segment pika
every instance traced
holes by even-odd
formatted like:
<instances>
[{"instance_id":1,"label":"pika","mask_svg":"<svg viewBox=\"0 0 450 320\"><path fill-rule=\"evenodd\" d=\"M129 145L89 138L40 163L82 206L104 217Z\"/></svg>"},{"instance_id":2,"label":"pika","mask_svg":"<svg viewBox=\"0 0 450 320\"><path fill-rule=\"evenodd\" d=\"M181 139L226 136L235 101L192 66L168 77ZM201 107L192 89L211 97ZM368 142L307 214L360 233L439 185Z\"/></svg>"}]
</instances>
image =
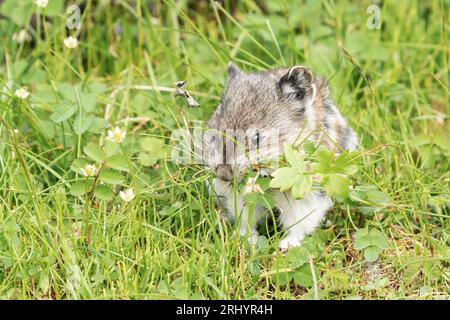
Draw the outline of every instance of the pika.
<instances>
[{"instance_id":1,"label":"pika","mask_svg":"<svg viewBox=\"0 0 450 320\"><path fill-rule=\"evenodd\" d=\"M228 67L228 76L224 92L220 103L208 122L208 128L220 135L211 135L204 138L206 149L204 163L216 174L210 188L217 195L231 220L238 224L236 229L241 236L245 236L254 244L257 240L257 224L265 212L264 208L258 206L250 212L243 199L243 195L234 189L232 184L242 179L244 170L251 168L257 153L259 161L282 156L284 143L292 144L305 139L317 144L322 144L338 153L346 149L352 151L358 147L358 138L329 96L328 84L324 79L314 76L311 70L303 66L297 66L250 73L242 71L235 65L230 63ZM284 193L274 190L273 195L279 214L279 222L286 235L279 243L279 248L284 249L299 246L302 240L317 227L333 204L332 200L322 191L313 191L304 198L297 201L289 192ZM218 136L225 137L225 143L219 142ZM237 144L241 147L228 148ZM323 139L324 131L328 137ZM277 136L273 139L274 131Z\"/></svg>"}]
</instances>

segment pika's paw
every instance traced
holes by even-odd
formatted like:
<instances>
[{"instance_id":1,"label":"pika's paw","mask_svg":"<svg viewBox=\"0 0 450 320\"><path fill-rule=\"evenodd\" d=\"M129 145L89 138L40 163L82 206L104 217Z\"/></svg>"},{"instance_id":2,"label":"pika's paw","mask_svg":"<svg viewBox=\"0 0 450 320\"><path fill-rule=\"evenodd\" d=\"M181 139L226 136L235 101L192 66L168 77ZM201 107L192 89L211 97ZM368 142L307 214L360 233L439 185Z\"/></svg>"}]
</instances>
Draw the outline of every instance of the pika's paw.
<instances>
[{"instance_id":1,"label":"pika's paw","mask_svg":"<svg viewBox=\"0 0 450 320\"><path fill-rule=\"evenodd\" d=\"M300 246L302 241L303 237L300 237L291 235L287 235L284 239L280 240L279 243L278 247L283 251L287 251L288 249Z\"/></svg>"}]
</instances>

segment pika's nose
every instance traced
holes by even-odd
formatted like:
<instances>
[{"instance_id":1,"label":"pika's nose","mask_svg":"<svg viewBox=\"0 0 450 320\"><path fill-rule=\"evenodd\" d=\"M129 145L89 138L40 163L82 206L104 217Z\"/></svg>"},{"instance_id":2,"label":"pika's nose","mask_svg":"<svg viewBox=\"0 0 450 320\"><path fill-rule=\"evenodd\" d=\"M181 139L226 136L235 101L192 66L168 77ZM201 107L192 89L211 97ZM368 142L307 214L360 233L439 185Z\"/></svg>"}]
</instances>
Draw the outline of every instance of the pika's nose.
<instances>
[{"instance_id":1,"label":"pika's nose","mask_svg":"<svg viewBox=\"0 0 450 320\"><path fill-rule=\"evenodd\" d=\"M231 165L227 164L221 164L217 166L216 170L216 174L218 178L224 181L232 181L233 179L233 174Z\"/></svg>"}]
</instances>

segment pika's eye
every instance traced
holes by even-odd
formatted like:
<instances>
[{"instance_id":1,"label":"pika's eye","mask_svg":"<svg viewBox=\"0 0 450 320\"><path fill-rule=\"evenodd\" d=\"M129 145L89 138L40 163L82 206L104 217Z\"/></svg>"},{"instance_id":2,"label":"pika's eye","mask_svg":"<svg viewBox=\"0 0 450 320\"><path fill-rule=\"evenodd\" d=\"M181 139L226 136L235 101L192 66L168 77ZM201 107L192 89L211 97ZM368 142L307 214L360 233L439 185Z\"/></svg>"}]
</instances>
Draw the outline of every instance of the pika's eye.
<instances>
[{"instance_id":1,"label":"pika's eye","mask_svg":"<svg viewBox=\"0 0 450 320\"><path fill-rule=\"evenodd\" d=\"M259 148L260 140L260 136L258 132L256 132L252 137L252 144L254 147Z\"/></svg>"}]
</instances>

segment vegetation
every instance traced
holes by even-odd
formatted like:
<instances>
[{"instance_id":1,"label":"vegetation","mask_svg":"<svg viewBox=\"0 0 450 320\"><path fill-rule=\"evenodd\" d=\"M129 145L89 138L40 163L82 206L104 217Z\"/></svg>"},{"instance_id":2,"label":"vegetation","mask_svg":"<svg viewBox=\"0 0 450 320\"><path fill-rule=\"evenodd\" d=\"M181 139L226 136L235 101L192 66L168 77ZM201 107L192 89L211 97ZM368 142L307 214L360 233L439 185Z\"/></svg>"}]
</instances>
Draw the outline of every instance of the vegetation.
<instances>
[{"instance_id":1,"label":"vegetation","mask_svg":"<svg viewBox=\"0 0 450 320\"><path fill-rule=\"evenodd\" d=\"M371 1L322 0L242 1L135 0L77 1L80 11L73 7L65 11L74 1L49 1L45 8L37 6L47 1L0 0L0 178L0 297L4 299L412 299L449 299L450 136L449 132L450 6L449 0L412 0L384 1L374 8ZM246 240L233 236L234 228L225 218L205 184L213 175L201 166L178 164L170 161L172 131L209 118L222 92L229 60L248 71L302 64L329 80L332 97L360 137L361 149L351 163L335 163L326 150L304 145L325 180L321 186L335 198L335 206L321 227L299 247L284 255L276 249L281 235L271 213L263 224L257 245L251 248ZM269 204L270 187L284 188L301 198L306 190L287 183L282 170L313 186L295 150L289 148L288 163L271 181L256 180L260 187L251 190L247 201ZM201 107L190 108L183 97L174 96L177 81L187 81L184 87ZM375 17L380 9L379 26Z\"/></svg>"}]
</instances>

